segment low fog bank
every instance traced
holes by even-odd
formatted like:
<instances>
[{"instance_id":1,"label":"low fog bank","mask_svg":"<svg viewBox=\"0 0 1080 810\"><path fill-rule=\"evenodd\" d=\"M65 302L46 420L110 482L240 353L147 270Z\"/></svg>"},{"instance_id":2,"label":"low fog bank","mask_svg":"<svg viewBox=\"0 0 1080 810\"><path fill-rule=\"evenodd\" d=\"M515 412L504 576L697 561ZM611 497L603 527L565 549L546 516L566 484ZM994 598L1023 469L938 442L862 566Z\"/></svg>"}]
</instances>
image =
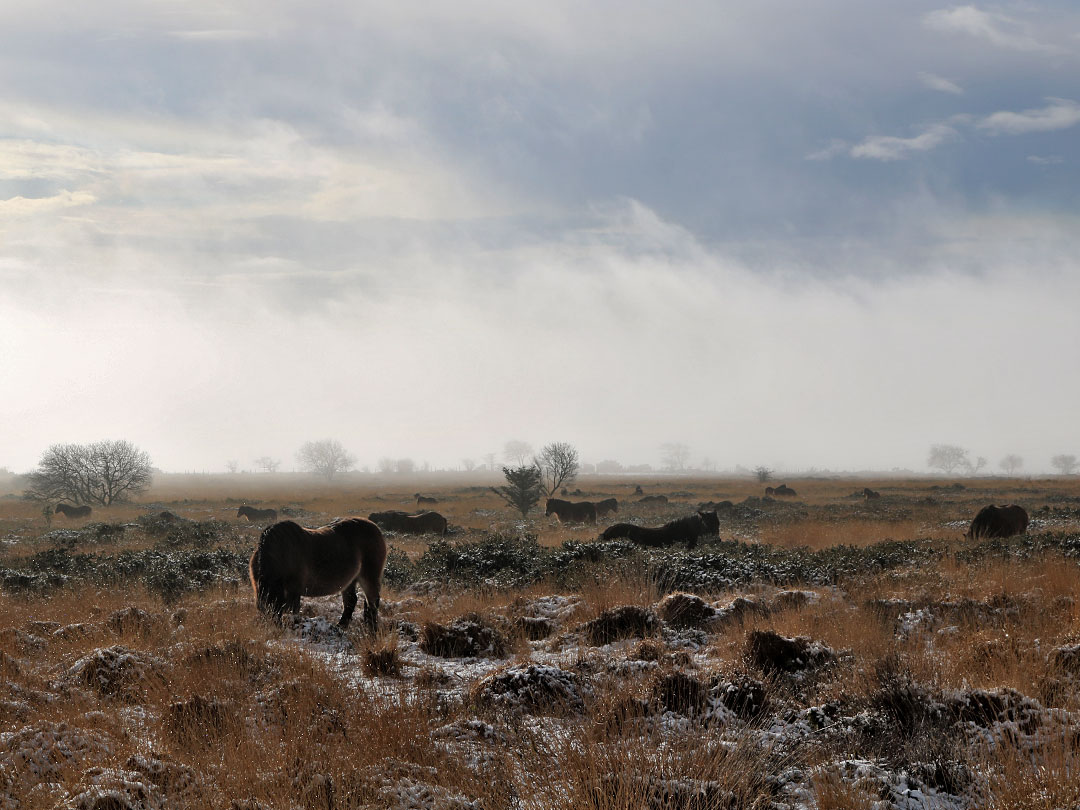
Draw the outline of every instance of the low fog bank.
<instances>
[{"instance_id":1,"label":"low fog bank","mask_svg":"<svg viewBox=\"0 0 1080 810\"><path fill-rule=\"evenodd\" d=\"M213 274L178 264L149 273L117 254L111 267L58 273L0 298L0 352L6 384L2 411L7 427L0 465L19 471L32 468L48 444L125 437L150 452L156 466L169 471L217 471L233 458L245 469L261 455L280 459L288 470L301 443L334 437L372 470L383 456L451 469L500 451L507 439L572 442L585 460L660 465L662 444L679 441L691 448L690 466L767 466L783 470L926 470L927 450L934 443L955 443L995 465L1008 452L1025 458L1024 473L1048 470L1051 455L1080 450L1074 415L1078 393L1080 268L1059 254L1033 267L1016 254L992 264L982 252L975 272L970 257L903 275L797 273L769 262L736 262L630 202L589 229L497 247L474 243L443 254L435 242L324 274L295 266L222 261Z\"/></svg>"}]
</instances>

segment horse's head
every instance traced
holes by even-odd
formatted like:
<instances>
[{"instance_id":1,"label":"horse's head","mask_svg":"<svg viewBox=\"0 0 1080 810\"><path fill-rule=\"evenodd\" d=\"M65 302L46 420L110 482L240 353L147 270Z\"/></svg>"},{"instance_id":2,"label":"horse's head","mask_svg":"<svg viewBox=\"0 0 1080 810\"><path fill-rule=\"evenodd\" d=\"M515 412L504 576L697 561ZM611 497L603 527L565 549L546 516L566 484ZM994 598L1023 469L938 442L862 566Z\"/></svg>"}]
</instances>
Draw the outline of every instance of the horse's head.
<instances>
[{"instance_id":1,"label":"horse's head","mask_svg":"<svg viewBox=\"0 0 1080 810\"><path fill-rule=\"evenodd\" d=\"M553 499L548 499L546 502L546 507L545 516L549 516L555 512L556 508L555 503Z\"/></svg>"},{"instance_id":2,"label":"horse's head","mask_svg":"<svg viewBox=\"0 0 1080 810\"><path fill-rule=\"evenodd\" d=\"M244 516L249 512L249 507L245 505L239 507L236 516L239 517Z\"/></svg>"},{"instance_id":3,"label":"horse's head","mask_svg":"<svg viewBox=\"0 0 1080 810\"><path fill-rule=\"evenodd\" d=\"M698 514L702 521L706 534L715 535L719 535L719 519L716 510L708 511L700 511L699 509Z\"/></svg>"}]
</instances>

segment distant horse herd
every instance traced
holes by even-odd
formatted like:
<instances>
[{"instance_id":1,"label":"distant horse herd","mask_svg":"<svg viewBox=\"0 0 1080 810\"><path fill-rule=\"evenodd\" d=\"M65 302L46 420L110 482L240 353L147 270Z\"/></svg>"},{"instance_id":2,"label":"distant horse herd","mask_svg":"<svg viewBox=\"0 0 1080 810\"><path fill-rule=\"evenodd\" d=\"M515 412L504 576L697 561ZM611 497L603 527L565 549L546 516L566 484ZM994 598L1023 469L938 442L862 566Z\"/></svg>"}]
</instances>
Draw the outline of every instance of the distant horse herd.
<instances>
[{"instance_id":1,"label":"distant horse herd","mask_svg":"<svg viewBox=\"0 0 1080 810\"><path fill-rule=\"evenodd\" d=\"M305 528L290 520L276 522L279 511L242 505L236 513L251 522L272 522L262 531L248 568L258 610L280 621L285 612L299 613L301 597L342 594L343 610L338 625L347 628L358 602L357 587L365 594L364 623L371 633L377 630L381 580L388 550L383 531L411 534L447 534L447 519L433 510L412 514L397 510L371 513L368 518L346 518L316 529ZM653 528L626 522L609 525L600 535L604 541L624 538L645 547L667 547L680 542L693 549L702 536L719 536L720 522L717 511L700 511ZM967 539L1005 538L1025 533L1029 523L1028 513L1019 505L987 505L978 512L964 535ZM598 518L619 512L617 498L578 502L548 498L544 514L556 516L560 522L595 524ZM89 517L93 510L87 505L74 506L62 503L55 505L55 512L71 519ZM765 489L766 496L797 497L793 489L783 484ZM668 503L664 495L641 496L636 504ZM417 506L437 503L437 499L416 493ZM861 494L867 501L881 498L880 493L866 487Z\"/></svg>"}]
</instances>

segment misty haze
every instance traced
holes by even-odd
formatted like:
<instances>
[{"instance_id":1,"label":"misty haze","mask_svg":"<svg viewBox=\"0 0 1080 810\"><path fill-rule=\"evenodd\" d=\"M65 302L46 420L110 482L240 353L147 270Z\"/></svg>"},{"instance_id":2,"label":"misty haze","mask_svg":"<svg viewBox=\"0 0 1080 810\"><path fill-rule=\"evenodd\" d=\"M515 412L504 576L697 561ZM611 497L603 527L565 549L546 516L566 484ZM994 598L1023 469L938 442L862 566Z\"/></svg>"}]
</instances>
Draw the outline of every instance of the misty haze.
<instances>
[{"instance_id":1,"label":"misty haze","mask_svg":"<svg viewBox=\"0 0 1080 810\"><path fill-rule=\"evenodd\" d=\"M992 4L816 2L488 4L100 0L81 5L44 0L0 5L0 809L591 808L1074 808L1080 804L1080 427L1080 8L1061 0Z\"/></svg>"}]
</instances>

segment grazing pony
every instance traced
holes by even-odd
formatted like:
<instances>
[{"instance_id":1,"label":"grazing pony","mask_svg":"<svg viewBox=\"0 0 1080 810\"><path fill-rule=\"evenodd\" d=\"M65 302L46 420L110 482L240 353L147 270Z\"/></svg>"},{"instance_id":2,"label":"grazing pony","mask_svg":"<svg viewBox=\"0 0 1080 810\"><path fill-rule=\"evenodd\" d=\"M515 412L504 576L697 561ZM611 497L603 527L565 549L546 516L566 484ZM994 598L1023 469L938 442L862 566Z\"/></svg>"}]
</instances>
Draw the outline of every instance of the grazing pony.
<instances>
[{"instance_id":1,"label":"grazing pony","mask_svg":"<svg viewBox=\"0 0 1080 810\"><path fill-rule=\"evenodd\" d=\"M425 496L416 492L415 496L418 507L424 505L434 505L438 503L438 500L434 497Z\"/></svg>"},{"instance_id":2,"label":"grazing pony","mask_svg":"<svg viewBox=\"0 0 1080 810\"><path fill-rule=\"evenodd\" d=\"M429 511L414 515L397 510L371 513L368 519L375 523L382 529L407 534L420 534L433 533L443 535L447 534L448 526L447 518L436 512Z\"/></svg>"},{"instance_id":3,"label":"grazing pony","mask_svg":"<svg viewBox=\"0 0 1080 810\"><path fill-rule=\"evenodd\" d=\"M969 539L992 538L1004 538L1025 533L1028 525L1029 519L1026 510L1017 505L1002 506L988 505L981 509L971 523L965 537Z\"/></svg>"},{"instance_id":4,"label":"grazing pony","mask_svg":"<svg viewBox=\"0 0 1080 810\"><path fill-rule=\"evenodd\" d=\"M635 544L654 547L671 545L676 542L686 542L689 549L695 547L701 535L719 535L719 518L715 511L697 512L693 515L675 520L656 528L642 527L627 523L614 524L603 532L602 539L607 540L625 537Z\"/></svg>"},{"instance_id":5,"label":"grazing pony","mask_svg":"<svg viewBox=\"0 0 1080 810\"><path fill-rule=\"evenodd\" d=\"M598 518L611 514L617 513L618 509L618 503L616 498L612 497L595 503L596 514Z\"/></svg>"},{"instance_id":6,"label":"grazing pony","mask_svg":"<svg viewBox=\"0 0 1080 810\"><path fill-rule=\"evenodd\" d=\"M242 505L237 512L237 517L247 516L249 522L262 521L272 521L276 520L278 515L277 510L271 508L265 509L259 509L246 505Z\"/></svg>"},{"instance_id":7,"label":"grazing pony","mask_svg":"<svg viewBox=\"0 0 1080 810\"><path fill-rule=\"evenodd\" d=\"M781 484L773 490L773 495L781 497L797 497L796 491L785 484Z\"/></svg>"},{"instance_id":8,"label":"grazing pony","mask_svg":"<svg viewBox=\"0 0 1080 810\"><path fill-rule=\"evenodd\" d=\"M571 502L552 498L546 500L546 517L555 514L561 522L582 522L595 524L597 515L596 505L591 502Z\"/></svg>"},{"instance_id":9,"label":"grazing pony","mask_svg":"<svg viewBox=\"0 0 1080 810\"><path fill-rule=\"evenodd\" d=\"M866 500L877 499L881 497L880 493L867 487L863 491L863 495Z\"/></svg>"},{"instance_id":10,"label":"grazing pony","mask_svg":"<svg viewBox=\"0 0 1080 810\"><path fill-rule=\"evenodd\" d=\"M360 518L348 518L320 528L307 529L290 520L276 523L263 530L248 567L258 609L279 621L285 609L298 614L302 596L324 596L341 593L343 597L343 612L337 626L347 628L358 601L356 589L358 584L365 595L364 622L371 633L376 633L381 581L387 553L386 543L379 528L371 521Z\"/></svg>"},{"instance_id":11,"label":"grazing pony","mask_svg":"<svg viewBox=\"0 0 1080 810\"><path fill-rule=\"evenodd\" d=\"M62 514L68 518L81 518L88 517L92 511L90 505L72 506L60 503L55 506L55 512Z\"/></svg>"}]
</instances>

